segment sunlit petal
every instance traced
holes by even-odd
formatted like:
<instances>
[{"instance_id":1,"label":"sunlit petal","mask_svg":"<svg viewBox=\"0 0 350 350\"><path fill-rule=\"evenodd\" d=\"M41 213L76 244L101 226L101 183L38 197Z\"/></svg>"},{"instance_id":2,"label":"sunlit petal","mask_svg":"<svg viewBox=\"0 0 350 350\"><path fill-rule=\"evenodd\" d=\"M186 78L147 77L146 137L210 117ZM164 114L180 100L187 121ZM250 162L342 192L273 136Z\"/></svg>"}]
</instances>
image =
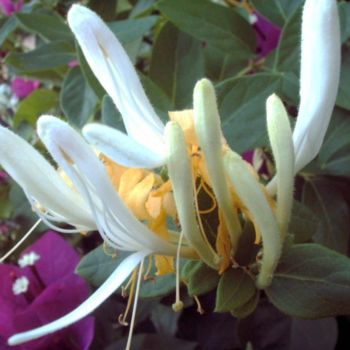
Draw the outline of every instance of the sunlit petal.
<instances>
[{"instance_id":1,"label":"sunlit petal","mask_svg":"<svg viewBox=\"0 0 350 350\"><path fill-rule=\"evenodd\" d=\"M165 156L165 148L160 148L156 151L150 149L139 143L134 139L117 130L107 126L99 124L88 124L83 129L83 134L89 143L95 146L100 151L117 163L127 167L148 168L153 168L158 167L164 164L166 159Z\"/></svg>"}]
</instances>

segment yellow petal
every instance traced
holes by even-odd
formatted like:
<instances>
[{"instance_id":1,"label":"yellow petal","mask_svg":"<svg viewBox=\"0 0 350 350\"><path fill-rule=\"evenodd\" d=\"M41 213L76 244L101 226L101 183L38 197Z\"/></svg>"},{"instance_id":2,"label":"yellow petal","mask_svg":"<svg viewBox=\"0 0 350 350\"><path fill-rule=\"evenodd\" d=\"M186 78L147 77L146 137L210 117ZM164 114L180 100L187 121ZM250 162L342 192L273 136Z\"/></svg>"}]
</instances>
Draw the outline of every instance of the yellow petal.
<instances>
[{"instance_id":1,"label":"yellow petal","mask_svg":"<svg viewBox=\"0 0 350 350\"><path fill-rule=\"evenodd\" d=\"M219 256L223 258L220 263L219 271L219 274L222 274L231 264L231 255L232 247L229 232L226 226L222 211L220 209L219 212L219 223L217 236L216 243L216 248L219 255Z\"/></svg>"},{"instance_id":2,"label":"yellow petal","mask_svg":"<svg viewBox=\"0 0 350 350\"><path fill-rule=\"evenodd\" d=\"M118 190L120 185L121 178L123 174L127 169L127 168L116 163L106 156L101 154L99 157L103 162L107 170L109 176L115 189Z\"/></svg>"},{"instance_id":3,"label":"yellow petal","mask_svg":"<svg viewBox=\"0 0 350 350\"><path fill-rule=\"evenodd\" d=\"M157 269L157 271L156 275L159 276L168 274L173 273L175 272L174 265L174 258L172 257L157 255L154 256L155 261L155 265Z\"/></svg>"},{"instance_id":4,"label":"yellow petal","mask_svg":"<svg viewBox=\"0 0 350 350\"><path fill-rule=\"evenodd\" d=\"M175 121L179 124L184 133L186 142L187 144L191 144L198 145L199 143L196 134L194 126L194 117L193 110L184 110L182 111L171 111L169 112L169 116L170 120Z\"/></svg>"}]
</instances>

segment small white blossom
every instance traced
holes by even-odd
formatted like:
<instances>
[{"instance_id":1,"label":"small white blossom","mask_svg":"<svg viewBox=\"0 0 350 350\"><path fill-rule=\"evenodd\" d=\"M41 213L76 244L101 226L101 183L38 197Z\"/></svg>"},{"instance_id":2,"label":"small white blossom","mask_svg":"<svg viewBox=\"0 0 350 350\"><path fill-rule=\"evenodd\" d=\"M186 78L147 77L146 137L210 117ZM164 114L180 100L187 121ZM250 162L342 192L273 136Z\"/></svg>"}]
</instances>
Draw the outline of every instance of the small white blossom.
<instances>
[{"instance_id":1,"label":"small white blossom","mask_svg":"<svg viewBox=\"0 0 350 350\"><path fill-rule=\"evenodd\" d=\"M13 290L14 295L19 295L27 292L29 287L29 281L27 277L23 276L16 279L12 287L12 292Z\"/></svg>"},{"instance_id":2,"label":"small white blossom","mask_svg":"<svg viewBox=\"0 0 350 350\"><path fill-rule=\"evenodd\" d=\"M18 264L21 268L23 268L27 266L32 266L40 259L40 255L39 255L33 251L29 253L24 255L19 259Z\"/></svg>"}]
</instances>

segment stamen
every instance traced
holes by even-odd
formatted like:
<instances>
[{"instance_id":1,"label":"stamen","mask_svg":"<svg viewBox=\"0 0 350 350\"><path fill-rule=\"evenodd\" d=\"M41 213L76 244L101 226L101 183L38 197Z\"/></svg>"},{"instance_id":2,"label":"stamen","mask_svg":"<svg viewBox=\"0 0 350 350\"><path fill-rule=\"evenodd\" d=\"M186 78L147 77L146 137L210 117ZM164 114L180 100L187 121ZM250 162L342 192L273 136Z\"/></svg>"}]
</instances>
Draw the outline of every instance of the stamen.
<instances>
[{"instance_id":1,"label":"stamen","mask_svg":"<svg viewBox=\"0 0 350 350\"><path fill-rule=\"evenodd\" d=\"M19 295L27 292L29 287L29 283L30 283L27 277L23 276L16 279L12 287L13 294L15 295Z\"/></svg>"},{"instance_id":2,"label":"stamen","mask_svg":"<svg viewBox=\"0 0 350 350\"><path fill-rule=\"evenodd\" d=\"M150 276L149 276L151 272L153 264L153 259L152 257L148 257L148 266L144 275L144 280L152 279L154 277Z\"/></svg>"},{"instance_id":3,"label":"stamen","mask_svg":"<svg viewBox=\"0 0 350 350\"><path fill-rule=\"evenodd\" d=\"M217 202L215 197L210 189L203 179L204 178L200 177L200 183L197 189L196 193L198 197L198 195L201 189L203 189L205 193L209 196L212 201L212 204L210 208L206 209L199 209L199 214L208 214L215 210L217 206Z\"/></svg>"},{"instance_id":4,"label":"stamen","mask_svg":"<svg viewBox=\"0 0 350 350\"><path fill-rule=\"evenodd\" d=\"M131 283L129 296L126 309L124 313L125 314L120 315L118 320L121 325L127 326L128 324L126 321L126 319L130 310L132 302L134 295L136 283L137 268L135 269L134 270L131 279Z\"/></svg>"},{"instance_id":5,"label":"stamen","mask_svg":"<svg viewBox=\"0 0 350 350\"><path fill-rule=\"evenodd\" d=\"M13 253L14 253L31 234L37 227L41 222L43 220L39 219L29 230L18 242L15 246L8 251L0 260L0 263L2 263Z\"/></svg>"},{"instance_id":6,"label":"stamen","mask_svg":"<svg viewBox=\"0 0 350 350\"><path fill-rule=\"evenodd\" d=\"M132 316L131 321L128 338L126 348L126 350L130 350L131 343L136 315L138 298L139 294L140 287L141 283L141 276L142 276L144 260L142 260L139 271L138 276L136 290L134 299L134 303Z\"/></svg>"},{"instance_id":7,"label":"stamen","mask_svg":"<svg viewBox=\"0 0 350 350\"><path fill-rule=\"evenodd\" d=\"M202 315L205 313L205 312L201 305L199 298L195 295L193 297L197 305L197 312Z\"/></svg>"},{"instance_id":8,"label":"stamen","mask_svg":"<svg viewBox=\"0 0 350 350\"><path fill-rule=\"evenodd\" d=\"M175 312L180 312L183 308L183 303L180 299L180 254L182 245L182 241L184 234L183 230L180 235L177 249L176 262L176 297L175 302L172 306L172 307Z\"/></svg>"},{"instance_id":9,"label":"stamen","mask_svg":"<svg viewBox=\"0 0 350 350\"><path fill-rule=\"evenodd\" d=\"M111 248L105 240L103 243L103 250L107 257L108 256L114 258L118 257L117 256L117 254L115 250L116 249Z\"/></svg>"}]
</instances>

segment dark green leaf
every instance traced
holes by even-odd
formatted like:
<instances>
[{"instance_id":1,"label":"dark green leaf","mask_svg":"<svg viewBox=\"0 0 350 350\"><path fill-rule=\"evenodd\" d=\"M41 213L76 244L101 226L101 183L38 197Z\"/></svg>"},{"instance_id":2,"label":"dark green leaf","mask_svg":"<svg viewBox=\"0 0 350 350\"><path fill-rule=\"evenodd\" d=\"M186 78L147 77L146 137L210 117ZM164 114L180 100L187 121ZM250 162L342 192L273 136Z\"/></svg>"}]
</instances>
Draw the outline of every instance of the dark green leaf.
<instances>
[{"instance_id":1,"label":"dark green leaf","mask_svg":"<svg viewBox=\"0 0 350 350\"><path fill-rule=\"evenodd\" d=\"M233 9L214 4L206 0L179 0L175 1L171 0L163 0L159 2L158 7L165 16L179 28L196 38L209 44L224 52L247 58L247 59L253 55L255 48L255 34L250 24Z\"/></svg>"},{"instance_id":2,"label":"dark green leaf","mask_svg":"<svg viewBox=\"0 0 350 350\"><path fill-rule=\"evenodd\" d=\"M245 304L244 304L232 310L231 309L231 314L235 317L241 319L245 318L252 314L255 310L259 302L260 297L260 293L257 289L255 293Z\"/></svg>"},{"instance_id":3,"label":"dark green leaf","mask_svg":"<svg viewBox=\"0 0 350 350\"><path fill-rule=\"evenodd\" d=\"M68 27L60 16L55 14L50 15L46 14L38 13L32 12L34 13L21 13L15 14L20 24L27 30L35 33L39 35L44 39L49 41L68 40L73 40L72 34Z\"/></svg>"},{"instance_id":4,"label":"dark green leaf","mask_svg":"<svg viewBox=\"0 0 350 350\"><path fill-rule=\"evenodd\" d=\"M274 0L266 1L256 0L252 0L254 7L263 15L269 19L274 23L282 27L284 24L294 13L305 0L292 0L294 1L286 0Z\"/></svg>"},{"instance_id":5,"label":"dark green leaf","mask_svg":"<svg viewBox=\"0 0 350 350\"><path fill-rule=\"evenodd\" d=\"M39 71L51 69L67 64L75 58L74 50L74 46L68 42L64 41L55 41L41 46L27 53L14 52L8 55L5 61L5 63L15 70L17 72L22 73L34 71Z\"/></svg>"},{"instance_id":6,"label":"dark green leaf","mask_svg":"<svg viewBox=\"0 0 350 350\"><path fill-rule=\"evenodd\" d=\"M156 329L158 334L172 336L176 335L177 328L177 324L180 314L173 311L171 307L161 304L157 304L152 310L151 314L151 318L152 322Z\"/></svg>"},{"instance_id":7,"label":"dark green leaf","mask_svg":"<svg viewBox=\"0 0 350 350\"><path fill-rule=\"evenodd\" d=\"M350 50L348 47L344 46L342 50L342 60L340 80L338 94L336 102L337 105L348 110L350 110L350 94L348 86L349 86L350 76Z\"/></svg>"},{"instance_id":8,"label":"dark green leaf","mask_svg":"<svg viewBox=\"0 0 350 350\"><path fill-rule=\"evenodd\" d=\"M193 296L194 295L198 296L206 293L216 288L219 282L220 278L218 272L210 268L206 265L200 261L188 261L184 267L182 271L183 278L185 278L188 284L187 285L189 295Z\"/></svg>"},{"instance_id":9,"label":"dark green leaf","mask_svg":"<svg viewBox=\"0 0 350 350\"><path fill-rule=\"evenodd\" d=\"M76 269L76 271L79 275L83 277L95 286L99 286L108 278L121 262L128 254L121 252L114 258L106 254L104 250L102 245L101 245L83 257L80 262Z\"/></svg>"},{"instance_id":10,"label":"dark green leaf","mask_svg":"<svg viewBox=\"0 0 350 350\"><path fill-rule=\"evenodd\" d=\"M272 303L282 311L292 316L310 319L346 314L350 314L350 259L329 249L317 244L299 244L292 247L287 253L283 255L274 275L271 286L266 289L267 294Z\"/></svg>"},{"instance_id":11,"label":"dark green leaf","mask_svg":"<svg viewBox=\"0 0 350 350\"><path fill-rule=\"evenodd\" d=\"M97 101L94 93L85 80L83 75L79 67L76 67L71 70L66 77L63 84L60 96L60 104L63 111L70 122L74 125L80 128L86 123L93 114Z\"/></svg>"},{"instance_id":12,"label":"dark green leaf","mask_svg":"<svg viewBox=\"0 0 350 350\"><path fill-rule=\"evenodd\" d=\"M221 114L222 124L225 136L230 145L235 151L240 153L258 146L267 145L266 132L266 120L265 105L267 97L278 89L281 80L281 76L277 74L262 73L254 75L236 78L228 80L217 86L218 102L220 114Z\"/></svg>"},{"instance_id":13,"label":"dark green leaf","mask_svg":"<svg viewBox=\"0 0 350 350\"><path fill-rule=\"evenodd\" d=\"M158 18L157 16L148 16L143 18L135 19L130 19L117 21L108 23L109 28L114 32L120 42L125 45L143 37L155 24Z\"/></svg>"},{"instance_id":14,"label":"dark green leaf","mask_svg":"<svg viewBox=\"0 0 350 350\"><path fill-rule=\"evenodd\" d=\"M35 126L37 120L42 114L47 113L54 108L58 107L58 94L56 91L44 89L41 88L34 91L28 96L19 103L18 108L14 117L14 127L18 126L23 120L29 123L33 126Z\"/></svg>"},{"instance_id":15,"label":"dark green leaf","mask_svg":"<svg viewBox=\"0 0 350 350\"><path fill-rule=\"evenodd\" d=\"M300 202L294 200L292 214L291 218L288 231L293 234L295 244L296 243L303 243L309 241L315 233L317 233L320 228L320 222L318 217L306 206Z\"/></svg>"},{"instance_id":16,"label":"dark green leaf","mask_svg":"<svg viewBox=\"0 0 350 350\"><path fill-rule=\"evenodd\" d=\"M123 120L114 103L110 96L106 95L103 98L102 102L101 115L101 120L103 124L110 126L117 129L125 132L124 123L123 125Z\"/></svg>"},{"instance_id":17,"label":"dark green leaf","mask_svg":"<svg viewBox=\"0 0 350 350\"><path fill-rule=\"evenodd\" d=\"M330 180L319 178L307 180L303 189L302 198L303 203L308 206L320 221L319 229L313 236L313 240L339 252L346 253L348 248L350 232L349 231L349 210L341 190L336 187L334 183Z\"/></svg>"},{"instance_id":18,"label":"dark green leaf","mask_svg":"<svg viewBox=\"0 0 350 350\"><path fill-rule=\"evenodd\" d=\"M241 235L235 257L235 261L241 266L246 266L253 262L261 246L255 244L256 233L253 224L250 222L246 222L243 228L243 231Z\"/></svg>"},{"instance_id":19,"label":"dark green leaf","mask_svg":"<svg viewBox=\"0 0 350 350\"><path fill-rule=\"evenodd\" d=\"M256 293L256 289L255 284L251 277L245 272L241 269L228 269L221 277L218 286L216 295L216 299L215 312L226 312L231 311L240 307L247 303Z\"/></svg>"},{"instance_id":20,"label":"dark green leaf","mask_svg":"<svg viewBox=\"0 0 350 350\"><path fill-rule=\"evenodd\" d=\"M102 0L104 1L96 0L89 0L89 6L93 11L98 13L105 21L109 21L114 19L116 15L117 5L118 1L116 0Z\"/></svg>"},{"instance_id":21,"label":"dark green leaf","mask_svg":"<svg viewBox=\"0 0 350 350\"><path fill-rule=\"evenodd\" d=\"M168 274L166 275L153 277L145 281L141 284L140 293L140 298L152 298L163 297L169 294L175 290L175 286L176 280L174 274Z\"/></svg>"},{"instance_id":22,"label":"dark green leaf","mask_svg":"<svg viewBox=\"0 0 350 350\"><path fill-rule=\"evenodd\" d=\"M342 3L338 3L339 8L340 25L341 31L341 35L342 43L346 42L348 38L349 40L350 34L350 4L347 2L340 2Z\"/></svg>"},{"instance_id":23,"label":"dark green leaf","mask_svg":"<svg viewBox=\"0 0 350 350\"><path fill-rule=\"evenodd\" d=\"M150 70L150 78L167 94L171 101L171 105L168 110L175 109L183 109L189 106L192 102L193 89L195 84L204 74L204 62L203 49L201 43L188 35L181 32L171 23L167 23L162 29L156 40L152 55Z\"/></svg>"},{"instance_id":24,"label":"dark green leaf","mask_svg":"<svg viewBox=\"0 0 350 350\"><path fill-rule=\"evenodd\" d=\"M0 29L0 46L2 46L2 45L8 37L16 28L18 24L18 23L15 17L13 15L6 19L6 20L2 25Z\"/></svg>"}]
</instances>

